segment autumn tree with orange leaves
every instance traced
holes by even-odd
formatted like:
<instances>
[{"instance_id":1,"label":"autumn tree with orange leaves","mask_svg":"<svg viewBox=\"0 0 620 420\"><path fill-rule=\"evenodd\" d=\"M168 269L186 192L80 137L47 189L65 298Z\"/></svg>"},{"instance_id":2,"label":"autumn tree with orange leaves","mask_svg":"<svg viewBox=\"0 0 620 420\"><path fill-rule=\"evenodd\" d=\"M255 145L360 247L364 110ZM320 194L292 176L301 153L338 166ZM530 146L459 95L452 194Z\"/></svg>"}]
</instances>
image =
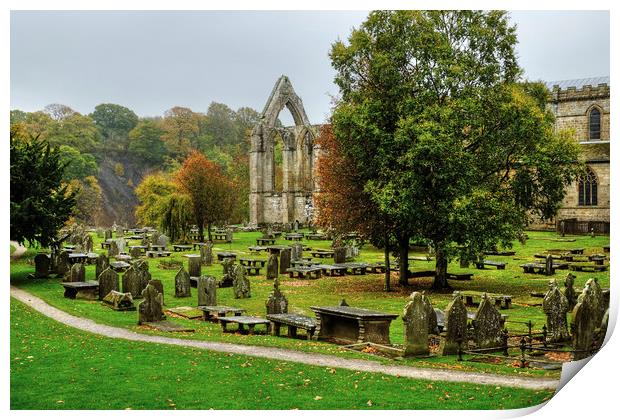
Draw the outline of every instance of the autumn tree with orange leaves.
<instances>
[{"instance_id":1,"label":"autumn tree with orange leaves","mask_svg":"<svg viewBox=\"0 0 620 420\"><path fill-rule=\"evenodd\" d=\"M204 241L204 227L207 226L208 239L211 240L211 229L212 225L226 222L230 217L234 209L235 201L234 184L226 175L222 168L216 163L208 159L201 152L193 151L185 160L176 177L176 181L183 193L187 194L190 198L193 206L195 222L199 230L200 242Z\"/></svg>"},{"instance_id":2,"label":"autumn tree with orange leaves","mask_svg":"<svg viewBox=\"0 0 620 420\"><path fill-rule=\"evenodd\" d=\"M335 139L331 125L325 125L321 127L320 134L316 141L322 149L317 162L318 192L313 196L316 209L316 224L326 230L340 234L344 234L355 231L374 245L378 247L384 248L386 269L384 290L390 291L389 253L395 243L391 233L393 227L388 218L381 213L370 197L363 189L364 183L356 172L351 170L354 166L347 156L341 149L341 144Z\"/></svg>"}]
</instances>

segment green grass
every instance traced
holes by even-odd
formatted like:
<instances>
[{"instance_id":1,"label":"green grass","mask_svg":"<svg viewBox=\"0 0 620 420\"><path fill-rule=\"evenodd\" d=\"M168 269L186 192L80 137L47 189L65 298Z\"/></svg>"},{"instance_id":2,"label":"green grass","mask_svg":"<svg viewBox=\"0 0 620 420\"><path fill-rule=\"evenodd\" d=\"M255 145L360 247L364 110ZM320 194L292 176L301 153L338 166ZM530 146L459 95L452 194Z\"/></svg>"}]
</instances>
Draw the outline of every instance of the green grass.
<instances>
[{"instance_id":1,"label":"green grass","mask_svg":"<svg viewBox=\"0 0 620 420\"><path fill-rule=\"evenodd\" d=\"M501 409L520 408L539 404L552 397L553 391L537 391L471 384L416 380L339 369L335 369L171 346L112 339L79 331L45 317L11 298L10 384L12 409L300 409Z\"/></svg>"},{"instance_id":2,"label":"green grass","mask_svg":"<svg viewBox=\"0 0 620 420\"><path fill-rule=\"evenodd\" d=\"M10 255L11 255L15 252L16 248L14 245L10 244Z\"/></svg>"},{"instance_id":3,"label":"green grass","mask_svg":"<svg viewBox=\"0 0 620 420\"><path fill-rule=\"evenodd\" d=\"M540 330L546 319L540 305L541 299L530 298L530 291L546 291L549 278L537 275L524 274L518 264L533 260L533 254L552 248L586 248L586 253L601 252L601 246L609 243L609 237L575 237L576 241L571 243L553 242L557 235L547 232L529 232L530 238L525 245L515 242L514 249L518 254L508 257L490 256L489 259L507 262L506 270L489 269L479 270L473 268L461 269L456 262L449 265L449 272L474 272L473 281L449 281L454 289L509 294L513 296L513 308L501 311L508 315L508 321L533 321L535 330ZM400 314L406 302L406 298L413 290L426 290L434 306L443 309L451 299L451 294L430 292L431 278L411 279L408 287L400 287L394 274L394 292L383 292L383 274L365 275L366 276L326 277L319 280L299 281L281 277L281 287L289 301L289 311L313 316L310 306L336 305L343 296L350 305ZM136 326L137 313L114 312L95 302L64 299L58 279L31 280L26 277L34 268L26 262L34 254L30 249L25 258L11 265L11 282L43 299L50 304L75 315L86 317L101 323L126 328L148 334L156 333ZM332 344L263 335L249 336L223 333L218 325L195 320L173 319L178 322L196 329L195 333L181 334L184 338L278 347L338 355L344 357L377 358L371 355L350 352ZM514 375L557 376L559 372L530 369L516 369L508 363L498 365L470 362L457 363L455 356L384 362ZM218 304L244 307L250 315L264 316L266 300L273 283L266 280L264 274L258 277L251 277L252 299L234 300L231 288L218 289ZM196 290L191 298L174 298L174 277L176 270L159 269L157 259L149 259L149 265L153 278L162 280L164 287L165 303L167 307L196 305ZM247 247L253 245L260 232L248 233L235 233L233 244L216 243L214 252L226 250L249 253ZM575 287L582 287L588 278L596 276L603 287L609 287L609 272L592 274L576 272ZM382 261L382 251L366 245L357 261ZM398 345L403 342L403 320L397 319L391 324L390 340ZM222 278L222 265L216 264L210 267L203 267L203 273ZM433 269L433 262L415 262L410 266L413 271ZM511 332L522 332L527 329L523 324L509 322L507 326ZM328 248L330 241L304 241L314 248ZM187 258L182 256L185 252L173 253L172 257L183 261L187 268ZM94 266L87 266L87 279L94 279ZM561 282L567 271L558 271L555 277ZM94 238L95 247L100 249L101 238ZM287 244L291 242L280 239L277 244Z\"/></svg>"}]
</instances>

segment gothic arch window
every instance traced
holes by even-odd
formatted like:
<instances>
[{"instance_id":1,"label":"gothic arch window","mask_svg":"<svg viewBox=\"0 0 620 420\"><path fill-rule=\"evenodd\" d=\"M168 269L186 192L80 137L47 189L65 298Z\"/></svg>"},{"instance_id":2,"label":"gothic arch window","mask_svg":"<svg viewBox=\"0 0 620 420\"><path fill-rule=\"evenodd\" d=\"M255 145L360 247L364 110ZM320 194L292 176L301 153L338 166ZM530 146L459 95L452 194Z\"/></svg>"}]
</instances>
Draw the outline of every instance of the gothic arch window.
<instances>
[{"instance_id":1,"label":"gothic arch window","mask_svg":"<svg viewBox=\"0 0 620 420\"><path fill-rule=\"evenodd\" d=\"M600 140L601 136L601 112L597 107L593 107L589 114L589 140Z\"/></svg>"},{"instance_id":2,"label":"gothic arch window","mask_svg":"<svg viewBox=\"0 0 620 420\"><path fill-rule=\"evenodd\" d=\"M597 178L595 173L588 167L585 174L579 178L578 187L578 206L597 206Z\"/></svg>"}]
</instances>

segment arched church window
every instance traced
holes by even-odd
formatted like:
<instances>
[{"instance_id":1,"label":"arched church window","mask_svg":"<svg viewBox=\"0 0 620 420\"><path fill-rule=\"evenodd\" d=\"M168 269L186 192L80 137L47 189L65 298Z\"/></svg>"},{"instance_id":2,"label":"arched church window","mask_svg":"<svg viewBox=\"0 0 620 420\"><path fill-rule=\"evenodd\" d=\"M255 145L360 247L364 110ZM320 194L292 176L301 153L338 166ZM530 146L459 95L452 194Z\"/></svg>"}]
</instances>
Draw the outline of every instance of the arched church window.
<instances>
[{"instance_id":1,"label":"arched church window","mask_svg":"<svg viewBox=\"0 0 620 420\"><path fill-rule=\"evenodd\" d=\"M578 206L597 206L597 178L595 173L589 168L586 169L586 174L579 178L578 189Z\"/></svg>"},{"instance_id":2,"label":"arched church window","mask_svg":"<svg viewBox=\"0 0 620 420\"><path fill-rule=\"evenodd\" d=\"M599 108L594 108L590 111L589 120L589 140L600 140L601 124L601 114Z\"/></svg>"}]
</instances>

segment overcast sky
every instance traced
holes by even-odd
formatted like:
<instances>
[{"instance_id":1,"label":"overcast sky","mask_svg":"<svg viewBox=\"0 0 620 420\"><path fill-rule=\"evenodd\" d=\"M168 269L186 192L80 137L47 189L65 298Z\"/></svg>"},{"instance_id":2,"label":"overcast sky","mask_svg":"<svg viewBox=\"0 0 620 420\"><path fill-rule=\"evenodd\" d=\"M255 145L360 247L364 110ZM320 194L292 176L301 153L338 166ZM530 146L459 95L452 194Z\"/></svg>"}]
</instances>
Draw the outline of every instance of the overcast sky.
<instances>
[{"instance_id":1,"label":"overcast sky","mask_svg":"<svg viewBox=\"0 0 620 420\"><path fill-rule=\"evenodd\" d=\"M332 81L334 74L327 55L332 42L338 38L346 39L352 27L357 26L364 20L367 12L270 12L230 12L208 11L177 12L49 11L40 12L14 11L11 16L11 107L28 111L40 110L49 103L63 103L82 113L90 113L98 103L117 103L128 107L141 116L155 116L174 106L185 106L204 113L212 101L225 103L234 109L249 106L261 111L274 83L281 74L288 75L301 98L312 123L322 123L329 112L330 96L339 93ZM518 26L518 51L520 63L529 79L549 81L609 75L609 13L576 11L512 12L510 17ZM283 123L292 122L290 115L281 115Z\"/></svg>"}]
</instances>

